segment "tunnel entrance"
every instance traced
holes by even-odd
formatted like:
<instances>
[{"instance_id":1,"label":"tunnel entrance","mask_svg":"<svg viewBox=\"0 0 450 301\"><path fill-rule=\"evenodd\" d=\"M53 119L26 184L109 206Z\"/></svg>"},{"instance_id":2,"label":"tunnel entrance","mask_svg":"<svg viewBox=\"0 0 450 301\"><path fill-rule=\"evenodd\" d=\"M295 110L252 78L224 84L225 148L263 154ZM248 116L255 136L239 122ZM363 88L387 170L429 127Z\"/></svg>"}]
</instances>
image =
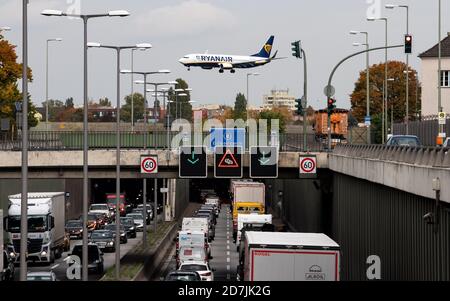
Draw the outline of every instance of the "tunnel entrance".
<instances>
[{"instance_id":1,"label":"tunnel entrance","mask_svg":"<svg viewBox=\"0 0 450 301\"><path fill-rule=\"evenodd\" d=\"M220 199L225 203L230 203L230 197L229 193L230 179L192 179L190 182L190 202L201 202L201 198L200 196L201 190L214 190Z\"/></svg>"}]
</instances>

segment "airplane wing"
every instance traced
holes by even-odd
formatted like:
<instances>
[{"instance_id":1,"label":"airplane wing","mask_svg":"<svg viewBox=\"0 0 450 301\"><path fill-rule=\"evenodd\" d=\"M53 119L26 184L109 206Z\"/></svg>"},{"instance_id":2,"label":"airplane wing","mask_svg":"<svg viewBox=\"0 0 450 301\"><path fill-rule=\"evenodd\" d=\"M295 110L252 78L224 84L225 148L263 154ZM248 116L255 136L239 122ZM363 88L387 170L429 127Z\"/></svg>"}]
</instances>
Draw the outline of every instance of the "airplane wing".
<instances>
[{"instance_id":1,"label":"airplane wing","mask_svg":"<svg viewBox=\"0 0 450 301\"><path fill-rule=\"evenodd\" d=\"M276 57L278 53L278 52L277 50L271 59L270 57L270 61L275 60L287 59L287 57L282 57L278 58Z\"/></svg>"}]
</instances>

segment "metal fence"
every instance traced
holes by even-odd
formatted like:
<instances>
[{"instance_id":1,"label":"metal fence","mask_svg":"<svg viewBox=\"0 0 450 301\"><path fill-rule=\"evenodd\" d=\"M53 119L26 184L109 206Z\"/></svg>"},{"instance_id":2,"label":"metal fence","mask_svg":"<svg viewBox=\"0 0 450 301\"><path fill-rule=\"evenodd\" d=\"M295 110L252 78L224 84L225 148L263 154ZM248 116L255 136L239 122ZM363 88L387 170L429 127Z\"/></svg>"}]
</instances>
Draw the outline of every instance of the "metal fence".
<instances>
[{"instance_id":1,"label":"metal fence","mask_svg":"<svg viewBox=\"0 0 450 301\"><path fill-rule=\"evenodd\" d=\"M418 121L409 121L409 134L417 136L420 140L423 145L428 146L436 146L436 138L439 132L439 126L437 116L427 116ZM393 128L394 132L394 135L406 135L406 124L402 123L400 124L394 124ZM445 128L445 133L450 133L450 118L447 117Z\"/></svg>"},{"instance_id":2,"label":"metal fence","mask_svg":"<svg viewBox=\"0 0 450 301\"><path fill-rule=\"evenodd\" d=\"M148 132L145 140L143 131L120 131L121 148L126 149L142 149L145 142L147 149L165 149L172 148L172 141L175 139L184 145L197 144L194 133L186 134L179 132L156 131ZM29 149L37 151L60 150L83 150L83 131L29 131ZM246 135L246 151L250 146L257 145L269 145L273 144L278 145L281 152L302 151L305 149L303 144L304 138L302 133L282 133L275 139L269 135L265 141L261 140L259 135ZM116 148L116 131L90 131L88 134L88 141L89 149L111 149ZM307 134L307 140L306 151L317 152L323 151L326 144L313 134ZM3 139L0 142L0 150L10 150L17 151L22 149L22 141L20 136L13 140ZM208 132L203 132L201 144L206 146L210 145Z\"/></svg>"}]
</instances>

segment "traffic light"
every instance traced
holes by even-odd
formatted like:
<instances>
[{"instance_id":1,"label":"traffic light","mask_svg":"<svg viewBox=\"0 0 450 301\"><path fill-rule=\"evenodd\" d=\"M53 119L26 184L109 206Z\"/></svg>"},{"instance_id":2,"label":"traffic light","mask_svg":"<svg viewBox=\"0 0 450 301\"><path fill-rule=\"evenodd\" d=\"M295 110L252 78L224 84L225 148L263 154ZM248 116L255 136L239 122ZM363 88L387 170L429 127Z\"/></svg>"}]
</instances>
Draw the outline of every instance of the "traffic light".
<instances>
[{"instance_id":1,"label":"traffic light","mask_svg":"<svg viewBox=\"0 0 450 301\"><path fill-rule=\"evenodd\" d=\"M296 114L300 116L303 115L303 110L302 101L301 99L297 99L295 100L296 104L295 106L296 108Z\"/></svg>"},{"instance_id":2,"label":"traffic light","mask_svg":"<svg viewBox=\"0 0 450 301\"><path fill-rule=\"evenodd\" d=\"M292 47L292 51L293 51L292 55L297 58L302 58L301 49L300 41L296 41L291 43Z\"/></svg>"},{"instance_id":3,"label":"traffic light","mask_svg":"<svg viewBox=\"0 0 450 301\"><path fill-rule=\"evenodd\" d=\"M411 54L412 52L412 36L410 35L405 35L405 53L407 54Z\"/></svg>"},{"instance_id":4,"label":"traffic light","mask_svg":"<svg viewBox=\"0 0 450 301\"><path fill-rule=\"evenodd\" d=\"M327 107L327 111L329 116L331 116L331 115L336 107L335 102L336 104L336 100L332 98L329 98L328 100Z\"/></svg>"}]
</instances>

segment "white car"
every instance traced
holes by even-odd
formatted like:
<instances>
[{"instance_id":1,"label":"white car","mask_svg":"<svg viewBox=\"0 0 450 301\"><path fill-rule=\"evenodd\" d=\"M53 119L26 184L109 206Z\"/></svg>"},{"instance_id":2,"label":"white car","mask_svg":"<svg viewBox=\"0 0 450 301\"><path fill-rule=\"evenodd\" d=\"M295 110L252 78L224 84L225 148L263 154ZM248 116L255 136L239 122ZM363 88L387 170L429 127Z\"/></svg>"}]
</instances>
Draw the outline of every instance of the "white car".
<instances>
[{"instance_id":1,"label":"white car","mask_svg":"<svg viewBox=\"0 0 450 301\"><path fill-rule=\"evenodd\" d=\"M201 277L202 281L214 281L214 276L213 271L214 273L215 269L211 269L208 262L200 261L186 261L182 263L181 264L179 270L182 271L197 272Z\"/></svg>"},{"instance_id":2,"label":"white car","mask_svg":"<svg viewBox=\"0 0 450 301\"><path fill-rule=\"evenodd\" d=\"M141 231L141 233L144 229L144 217L142 213L130 213L125 216L133 218L136 230L137 231Z\"/></svg>"},{"instance_id":3,"label":"white car","mask_svg":"<svg viewBox=\"0 0 450 301\"><path fill-rule=\"evenodd\" d=\"M443 147L445 147L450 148L450 138L447 138L444 143Z\"/></svg>"},{"instance_id":4,"label":"white car","mask_svg":"<svg viewBox=\"0 0 450 301\"><path fill-rule=\"evenodd\" d=\"M111 218L111 214L112 214L109 208L108 204L91 204L89 208L89 212L95 213L99 213L106 214L107 217L110 218Z\"/></svg>"}]
</instances>

